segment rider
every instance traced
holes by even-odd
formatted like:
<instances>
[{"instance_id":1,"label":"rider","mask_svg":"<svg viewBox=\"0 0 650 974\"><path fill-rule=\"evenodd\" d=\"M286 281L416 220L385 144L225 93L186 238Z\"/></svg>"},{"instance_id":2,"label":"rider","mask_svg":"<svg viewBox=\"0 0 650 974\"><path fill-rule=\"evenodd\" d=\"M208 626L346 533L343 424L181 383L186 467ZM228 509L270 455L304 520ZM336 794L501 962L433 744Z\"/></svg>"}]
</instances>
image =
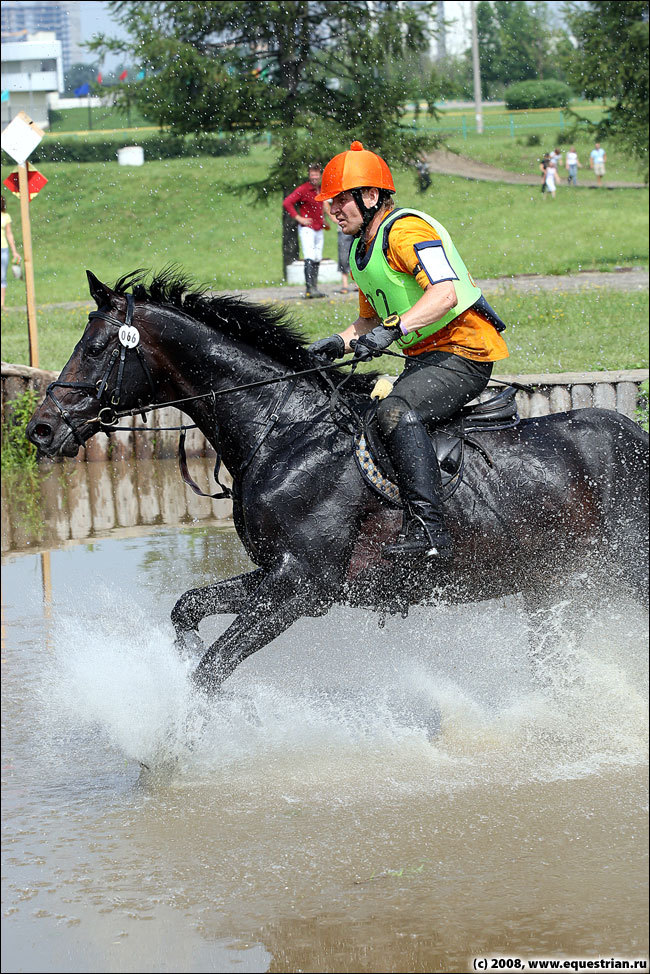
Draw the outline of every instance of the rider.
<instances>
[{"instance_id":1,"label":"rider","mask_svg":"<svg viewBox=\"0 0 650 974\"><path fill-rule=\"evenodd\" d=\"M316 341L310 348L314 354L332 361L353 349L358 360L370 360L396 342L407 358L403 372L377 410L378 429L396 473L405 512L403 528L396 543L383 546L385 556L420 555L450 558L452 544L443 519L440 474L436 453L423 424L440 424L480 394L489 382L494 362L509 356L501 333L505 325L483 298L444 227L425 212L393 206L393 176L384 160L355 141L348 151L338 154L325 166L319 200L331 200L330 210L343 232L354 237L350 257L351 274L359 288L359 317L341 333Z\"/></svg>"}]
</instances>

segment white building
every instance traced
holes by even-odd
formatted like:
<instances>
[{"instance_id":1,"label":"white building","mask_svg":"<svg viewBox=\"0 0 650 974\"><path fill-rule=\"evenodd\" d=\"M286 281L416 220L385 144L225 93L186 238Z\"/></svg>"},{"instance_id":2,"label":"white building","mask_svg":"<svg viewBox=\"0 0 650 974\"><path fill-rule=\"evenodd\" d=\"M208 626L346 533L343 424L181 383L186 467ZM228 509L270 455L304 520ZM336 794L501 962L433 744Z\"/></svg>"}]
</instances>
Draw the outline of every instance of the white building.
<instances>
[{"instance_id":1,"label":"white building","mask_svg":"<svg viewBox=\"0 0 650 974\"><path fill-rule=\"evenodd\" d=\"M9 100L2 100L2 128L23 109L40 127L48 126L48 96L64 90L64 80L61 42L50 31L30 35L26 40L1 44L2 78L2 90L9 92Z\"/></svg>"},{"instance_id":2,"label":"white building","mask_svg":"<svg viewBox=\"0 0 650 974\"><path fill-rule=\"evenodd\" d=\"M62 2L62 0L3 0L1 7L2 29L3 42L24 41L29 35L43 31L53 32L62 45L63 63L65 73L73 63L87 61L87 56L81 47L81 23L79 2Z\"/></svg>"}]
</instances>

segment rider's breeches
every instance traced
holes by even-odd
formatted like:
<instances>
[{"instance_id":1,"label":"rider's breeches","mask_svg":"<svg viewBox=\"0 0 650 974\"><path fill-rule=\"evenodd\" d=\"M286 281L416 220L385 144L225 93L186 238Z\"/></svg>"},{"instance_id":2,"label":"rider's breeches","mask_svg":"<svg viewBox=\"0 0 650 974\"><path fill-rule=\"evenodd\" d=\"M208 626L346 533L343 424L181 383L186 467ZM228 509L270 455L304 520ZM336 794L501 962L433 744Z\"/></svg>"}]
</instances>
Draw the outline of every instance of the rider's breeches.
<instances>
[{"instance_id":1,"label":"rider's breeches","mask_svg":"<svg viewBox=\"0 0 650 974\"><path fill-rule=\"evenodd\" d=\"M377 422L382 439L386 441L403 416L411 410L425 423L433 425L447 420L461 408L479 395L487 385L493 369L492 363L475 362L450 353L436 351L423 354L407 361L389 396L380 401L377 411Z\"/></svg>"},{"instance_id":2,"label":"rider's breeches","mask_svg":"<svg viewBox=\"0 0 650 974\"><path fill-rule=\"evenodd\" d=\"M314 230L310 227L303 226L299 226L298 230L303 259L316 262L319 262L322 258L324 239L324 230Z\"/></svg>"}]
</instances>

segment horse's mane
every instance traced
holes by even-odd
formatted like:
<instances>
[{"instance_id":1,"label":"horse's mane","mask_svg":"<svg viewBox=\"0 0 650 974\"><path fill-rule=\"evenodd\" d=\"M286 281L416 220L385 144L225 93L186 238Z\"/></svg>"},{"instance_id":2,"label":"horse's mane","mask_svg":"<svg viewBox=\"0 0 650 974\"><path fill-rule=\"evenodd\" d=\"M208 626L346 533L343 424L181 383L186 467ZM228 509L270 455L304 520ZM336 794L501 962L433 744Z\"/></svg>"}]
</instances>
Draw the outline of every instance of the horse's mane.
<instances>
[{"instance_id":1,"label":"horse's mane","mask_svg":"<svg viewBox=\"0 0 650 974\"><path fill-rule=\"evenodd\" d=\"M171 265L154 274L147 285L148 272L140 269L120 277L114 286L115 292L122 295L131 289L135 299L170 308L174 308L230 338L244 342L294 371L312 368L317 364L307 349L308 340L298 332L299 325L285 307L255 303L236 295L210 295L208 285L199 285L188 275ZM375 371L349 377L346 387L352 393L367 394L377 377ZM349 376L349 369L332 370L328 373L336 383Z\"/></svg>"}]
</instances>

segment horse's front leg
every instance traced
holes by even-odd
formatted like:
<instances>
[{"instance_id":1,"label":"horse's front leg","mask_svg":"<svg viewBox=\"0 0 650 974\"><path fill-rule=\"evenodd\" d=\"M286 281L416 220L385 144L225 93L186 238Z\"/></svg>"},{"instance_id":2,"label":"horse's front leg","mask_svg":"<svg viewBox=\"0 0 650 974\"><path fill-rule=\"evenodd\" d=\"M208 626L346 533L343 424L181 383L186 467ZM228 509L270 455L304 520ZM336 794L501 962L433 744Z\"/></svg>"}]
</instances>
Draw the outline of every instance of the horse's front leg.
<instances>
[{"instance_id":1,"label":"horse's front leg","mask_svg":"<svg viewBox=\"0 0 650 974\"><path fill-rule=\"evenodd\" d=\"M302 616L321 614L335 602L334 589L322 578L315 578L294 559L288 555L276 568L268 571L255 593L254 599L244 608L233 622L208 650L201 660L194 674L194 683L207 692L215 692L241 662L276 638Z\"/></svg>"},{"instance_id":2,"label":"horse's front leg","mask_svg":"<svg viewBox=\"0 0 650 974\"><path fill-rule=\"evenodd\" d=\"M204 647L198 633L198 626L205 617L222 613L238 615L246 610L257 589L268 573L263 569L256 570L221 581L215 584L187 591L177 602L171 613L171 619L176 631L177 647L181 650L189 650L195 653L203 653Z\"/></svg>"}]
</instances>

